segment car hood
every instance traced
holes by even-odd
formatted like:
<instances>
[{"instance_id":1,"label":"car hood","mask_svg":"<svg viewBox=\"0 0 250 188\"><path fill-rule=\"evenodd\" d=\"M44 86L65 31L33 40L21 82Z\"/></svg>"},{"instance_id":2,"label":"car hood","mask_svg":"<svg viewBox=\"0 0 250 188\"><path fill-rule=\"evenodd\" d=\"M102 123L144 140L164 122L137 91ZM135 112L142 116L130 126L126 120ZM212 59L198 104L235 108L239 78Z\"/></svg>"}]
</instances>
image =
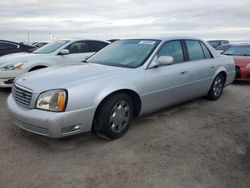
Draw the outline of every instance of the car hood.
<instances>
[{"instance_id":1,"label":"car hood","mask_svg":"<svg viewBox=\"0 0 250 188\"><path fill-rule=\"evenodd\" d=\"M250 64L250 57L248 56L234 56L234 59L235 65L242 66L247 66L245 65Z\"/></svg>"},{"instance_id":2,"label":"car hood","mask_svg":"<svg viewBox=\"0 0 250 188\"><path fill-rule=\"evenodd\" d=\"M21 76L16 79L15 83L31 90L35 93L39 93L47 90L54 89L58 89L60 88L65 89L94 81L102 81L108 77L114 77L126 72L132 69L125 68L95 64L87 64L64 66L60 66L43 69L33 72L28 73Z\"/></svg>"},{"instance_id":3,"label":"car hood","mask_svg":"<svg viewBox=\"0 0 250 188\"><path fill-rule=\"evenodd\" d=\"M25 62L30 60L34 58L40 58L46 56L48 56L48 54L42 54L26 53L13 53L15 54L11 54L0 57L0 66L3 65L16 63Z\"/></svg>"}]
</instances>

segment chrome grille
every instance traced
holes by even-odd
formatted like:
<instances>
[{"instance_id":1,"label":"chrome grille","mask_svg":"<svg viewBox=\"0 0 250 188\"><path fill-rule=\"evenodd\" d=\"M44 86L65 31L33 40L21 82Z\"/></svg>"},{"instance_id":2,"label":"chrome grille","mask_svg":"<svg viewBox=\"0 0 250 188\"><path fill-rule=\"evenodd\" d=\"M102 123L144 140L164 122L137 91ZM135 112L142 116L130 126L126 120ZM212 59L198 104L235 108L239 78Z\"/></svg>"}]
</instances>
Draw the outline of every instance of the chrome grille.
<instances>
[{"instance_id":1,"label":"chrome grille","mask_svg":"<svg viewBox=\"0 0 250 188\"><path fill-rule=\"evenodd\" d=\"M13 84L12 91L13 96L17 104L18 104L26 108L30 108L29 107L31 100L32 96L32 92L29 91L19 87L17 85Z\"/></svg>"}]
</instances>

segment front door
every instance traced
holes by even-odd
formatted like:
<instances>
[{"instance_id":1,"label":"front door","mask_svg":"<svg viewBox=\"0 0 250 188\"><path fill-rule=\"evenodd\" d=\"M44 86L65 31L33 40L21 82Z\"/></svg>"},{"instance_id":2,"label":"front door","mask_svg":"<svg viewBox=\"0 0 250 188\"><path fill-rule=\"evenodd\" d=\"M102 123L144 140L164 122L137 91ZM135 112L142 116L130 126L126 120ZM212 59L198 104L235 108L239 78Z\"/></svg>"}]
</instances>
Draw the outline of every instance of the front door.
<instances>
[{"instance_id":1,"label":"front door","mask_svg":"<svg viewBox=\"0 0 250 188\"><path fill-rule=\"evenodd\" d=\"M147 109L145 113L147 113L166 106L184 101L187 99L187 93L188 85L190 81L190 69L189 65L185 61L182 43L178 40L173 40L175 41L170 41L165 43L159 51L155 59L159 58L161 56L172 56L174 59L174 63L170 65L161 66L155 67L157 68L152 68L145 70L145 84L142 99L144 104L143 109ZM147 111L148 108L151 111Z\"/></svg>"}]
</instances>

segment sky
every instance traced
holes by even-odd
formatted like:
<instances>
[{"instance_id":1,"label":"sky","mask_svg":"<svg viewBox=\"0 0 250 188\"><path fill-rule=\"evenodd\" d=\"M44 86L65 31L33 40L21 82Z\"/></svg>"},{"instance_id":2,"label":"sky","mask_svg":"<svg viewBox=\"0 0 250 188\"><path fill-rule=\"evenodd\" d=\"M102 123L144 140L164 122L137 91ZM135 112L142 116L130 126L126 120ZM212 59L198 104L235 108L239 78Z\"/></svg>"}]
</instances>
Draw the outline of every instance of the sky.
<instances>
[{"instance_id":1,"label":"sky","mask_svg":"<svg viewBox=\"0 0 250 188\"><path fill-rule=\"evenodd\" d=\"M152 0L0 0L0 39L19 41L27 41L29 36L30 41L49 41L52 35L57 39L74 38L81 38L102 39L160 37L169 36L192 36L207 39L250 40L250 0Z\"/></svg>"}]
</instances>

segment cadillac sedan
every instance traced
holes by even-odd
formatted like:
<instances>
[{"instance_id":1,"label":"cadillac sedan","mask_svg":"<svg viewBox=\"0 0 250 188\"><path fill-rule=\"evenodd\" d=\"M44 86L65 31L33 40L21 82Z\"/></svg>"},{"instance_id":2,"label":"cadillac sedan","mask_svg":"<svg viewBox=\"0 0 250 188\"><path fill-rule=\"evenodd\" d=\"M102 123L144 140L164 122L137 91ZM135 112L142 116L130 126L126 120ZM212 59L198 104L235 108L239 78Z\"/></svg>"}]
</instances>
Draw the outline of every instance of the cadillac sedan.
<instances>
[{"instance_id":1,"label":"cadillac sedan","mask_svg":"<svg viewBox=\"0 0 250 188\"><path fill-rule=\"evenodd\" d=\"M106 47L88 59L80 65L51 68L33 73L28 73L15 80L12 92L8 98L8 108L13 121L17 126L28 131L53 138L63 137L92 130L91 131L101 137L111 139L115 139L125 134L129 127L131 121L134 117L143 115L166 107L171 105L193 99L198 97L205 96L212 100L216 100L221 96L224 87L232 82L235 76L235 68L233 59L231 57L220 55L209 45L204 41L194 38L166 38L162 39L141 39L119 40Z\"/></svg>"}]
</instances>

